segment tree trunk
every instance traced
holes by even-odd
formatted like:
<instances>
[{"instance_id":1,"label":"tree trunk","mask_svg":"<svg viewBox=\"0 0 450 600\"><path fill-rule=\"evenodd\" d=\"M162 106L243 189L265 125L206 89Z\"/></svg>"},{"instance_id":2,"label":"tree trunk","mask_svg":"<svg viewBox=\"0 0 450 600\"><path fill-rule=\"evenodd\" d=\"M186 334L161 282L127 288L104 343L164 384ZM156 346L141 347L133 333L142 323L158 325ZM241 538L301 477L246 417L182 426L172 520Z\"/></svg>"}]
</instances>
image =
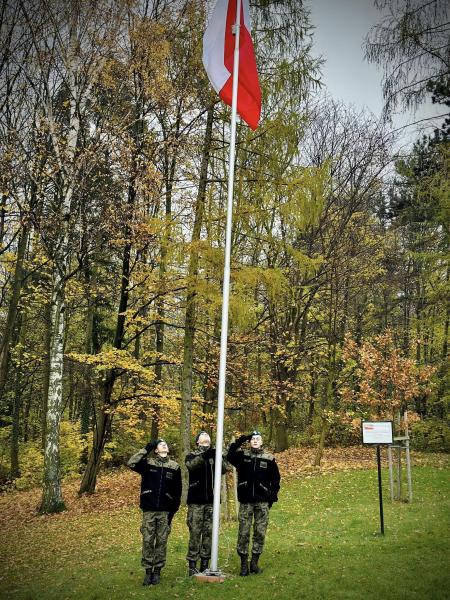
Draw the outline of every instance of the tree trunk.
<instances>
[{"instance_id":1,"label":"tree trunk","mask_svg":"<svg viewBox=\"0 0 450 600\"><path fill-rule=\"evenodd\" d=\"M10 453L10 478L13 480L20 476L19 453L20 418L22 394L21 386L22 382L22 344L20 344L17 360L18 360L18 364L15 370L14 392L12 416L12 427ZM22 332L21 321L22 321L20 313L18 314L17 325L18 330L14 336L16 341L22 342L23 333Z\"/></svg>"},{"instance_id":2,"label":"tree trunk","mask_svg":"<svg viewBox=\"0 0 450 600\"><path fill-rule=\"evenodd\" d=\"M281 419L277 417L274 427L274 436L275 452L280 452L288 449L289 445L286 423Z\"/></svg>"},{"instance_id":3,"label":"tree trunk","mask_svg":"<svg viewBox=\"0 0 450 600\"><path fill-rule=\"evenodd\" d=\"M44 473L42 501L39 509L39 513L50 513L59 512L65 509L61 487L59 439L60 431L60 422L62 414L63 397L62 393L64 332L65 307L64 302L64 281L60 271L56 267L51 304L51 329L49 388L46 419L46 436L44 454Z\"/></svg>"},{"instance_id":4,"label":"tree trunk","mask_svg":"<svg viewBox=\"0 0 450 600\"><path fill-rule=\"evenodd\" d=\"M87 364L83 366L84 375L82 385L82 394L80 412L80 432L84 442L84 447L81 454L80 460L83 465L87 465L88 459L87 444L87 440L90 429L92 412L93 400L92 385L91 381L92 377L92 366ZM95 316L93 303L89 297L86 318L86 326L85 349L86 354L94 354L94 328ZM86 270L85 277L87 282L89 282L89 272Z\"/></svg>"},{"instance_id":5,"label":"tree trunk","mask_svg":"<svg viewBox=\"0 0 450 600\"><path fill-rule=\"evenodd\" d=\"M96 484L104 448L112 423L112 414L105 408L110 406L111 397L116 377L112 369L108 374L103 389L102 405L95 420L95 424L93 444L79 490L79 496L85 493L90 494L95 493Z\"/></svg>"},{"instance_id":6,"label":"tree trunk","mask_svg":"<svg viewBox=\"0 0 450 600\"><path fill-rule=\"evenodd\" d=\"M23 226L18 245L16 262L12 287L12 293L5 325L3 332L3 336L0 348L0 399L2 395L7 378L9 363L11 341L15 327L17 318L19 301L23 284L23 266L30 228L27 221Z\"/></svg>"},{"instance_id":7,"label":"tree trunk","mask_svg":"<svg viewBox=\"0 0 450 600\"><path fill-rule=\"evenodd\" d=\"M163 119L162 121L165 141L164 148L164 168L165 188L165 216L166 222L164 239L161 245L159 277L161 291L165 284L167 262L167 249L171 239L172 201L173 186L177 160L177 156L176 149L173 149L173 154L170 158L169 145ZM156 351L158 358L164 353L164 338L165 334L164 321L165 316L164 299L162 295L157 302L157 323L155 328L156 336ZM156 401L153 405L153 415L150 435L151 439L157 439L159 436L159 405ZM155 369L155 382L156 386L162 386L163 370L162 362L158 360ZM178 139L181 122L181 105L180 103L175 126L175 139Z\"/></svg>"},{"instance_id":8,"label":"tree trunk","mask_svg":"<svg viewBox=\"0 0 450 600\"><path fill-rule=\"evenodd\" d=\"M322 458L326 440L330 427L329 422L324 418L322 418L322 426L320 435L319 442L312 464L314 466L320 466Z\"/></svg>"},{"instance_id":9,"label":"tree trunk","mask_svg":"<svg viewBox=\"0 0 450 600\"><path fill-rule=\"evenodd\" d=\"M310 390L310 397L308 406L307 426L311 426L313 422L315 410L316 395L317 385L317 380L313 374L311 381Z\"/></svg>"},{"instance_id":10,"label":"tree trunk","mask_svg":"<svg viewBox=\"0 0 450 600\"><path fill-rule=\"evenodd\" d=\"M95 427L93 439L93 444L79 490L79 495L94 492L99 471L105 443L110 430L112 421L111 408L111 397L117 375L116 370L112 369L107 372L105 380L102 385L101 402L95 418ZM121 288L113 347L120 350L122 346L125 327L126 311L128 307L131 251L132 247L131 240L132 233L130 224L136 199L136 190L134 177L129 185L127 202L128 214L124 233L125 239L130 240L125 244L122 262Z\"/></svg>"},{"instance_id":11,"label":"tree trunk","mask_svg":"<svg viewBox=\"0 0 450 600\"><path fill-rule=\"evenodd\" d=\"M45 449L46 429L47 408L49 389L50 367L50 355L51 333L51 303L48 303L45 308L45 344L46 354L44 358L43 383L42 400L41 429L42 449Z\"/></svg>"},{"instance_id":12,"label":"tree trunk","mask_svg":"<svg viewBox=\"0 0 450 600\"><path fill-rule=\"evenodd\" d=\"M74 190L76 182L75 154L80 130L80 101L77 77L79 44L76 34L76 16L71 24L67 65L67 74L70 103L70 117L68 127L66 152L64 163L60 151L60 140L56 139L55 126L51 109L47 109L51 127L54 150L56 155L61 161L64 193L60 209L61 229L55 240L55 249L53 259L53 284L51 304L51 338L49 358L49 387L47 403L46 428L44 455L44 471L43 494L39 512L44 513L60 512L65 506L62 496L60 476L60 459L59 444L60 424L63 407L63 359L66 311L65 300L65 287L70 265L70 220Z\"/></svg>"},{"instance_id":13,"label":"tree trunk","mask_svg":"<svg viewBox=\"0 0 450 600\"><path fill-rule=\"evenodd\" d=\"M199 254L196 242L199 241L204 217L208 167L212 135L213 115L214 111L212 106L208 109L199 184L195 209L195 216L191 242L192 243L188 271L188 285L186 302L185 325L183 348L183 360L181 380L181 412L180 427L181 451L184 455L189 452L191 443L191 413L193 377L192 373L193 363L193 352L195 332L196 296L196 282L198 271ZM183 489L187 491L187 471L183 467L183 478L184 484Z\"/></svg>"}]
</instances>

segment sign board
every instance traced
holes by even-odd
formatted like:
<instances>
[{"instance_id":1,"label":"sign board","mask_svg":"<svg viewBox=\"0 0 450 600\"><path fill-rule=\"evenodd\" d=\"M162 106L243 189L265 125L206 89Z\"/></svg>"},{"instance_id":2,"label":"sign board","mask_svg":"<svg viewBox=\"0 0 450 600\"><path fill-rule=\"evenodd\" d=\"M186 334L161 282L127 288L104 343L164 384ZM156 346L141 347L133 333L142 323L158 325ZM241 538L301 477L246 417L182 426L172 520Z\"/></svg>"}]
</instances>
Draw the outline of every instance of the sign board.
<instances>
[{"instance_id":1,"label":"sign board","mask_svg":"<svg viewBox=\"0 0 450 600\"><path fill-rule=\"evenodd\" d=\"M362 421L362 443L365 444L375 445L380 444L393 444L393 425L392 421Z\"/></svg>"}]
</instances>

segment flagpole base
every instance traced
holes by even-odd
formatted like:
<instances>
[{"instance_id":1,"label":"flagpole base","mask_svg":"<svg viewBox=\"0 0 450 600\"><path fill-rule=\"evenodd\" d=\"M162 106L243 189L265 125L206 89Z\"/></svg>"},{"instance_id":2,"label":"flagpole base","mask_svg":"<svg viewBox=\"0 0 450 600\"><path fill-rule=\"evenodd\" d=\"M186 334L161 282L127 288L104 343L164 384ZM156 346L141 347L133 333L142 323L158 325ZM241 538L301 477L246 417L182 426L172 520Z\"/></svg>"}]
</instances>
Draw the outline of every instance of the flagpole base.
<instances>
[{"instance_id":1,"label":"flagpole base","mask_svg":"<svg viewBox=\"0 0 450 600\"><path fill-rule=\"evenodd\" d=\"M200 583L223 583L225 580L225 575L219 570L213 571L207 568L204 572L198 573L194 575L195 580Z\"/></svg>"}]
</instances>

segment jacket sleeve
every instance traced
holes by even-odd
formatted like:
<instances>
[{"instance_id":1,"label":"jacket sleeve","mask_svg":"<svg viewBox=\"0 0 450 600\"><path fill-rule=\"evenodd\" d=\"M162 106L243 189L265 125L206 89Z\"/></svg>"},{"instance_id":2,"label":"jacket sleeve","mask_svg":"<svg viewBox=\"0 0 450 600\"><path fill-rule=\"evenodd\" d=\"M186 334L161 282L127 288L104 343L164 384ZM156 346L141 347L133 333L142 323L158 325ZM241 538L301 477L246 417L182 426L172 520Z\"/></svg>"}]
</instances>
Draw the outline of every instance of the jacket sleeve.
<instances>
[{"instance_id":1,"label":"jacket sleeve","mask_svg":"<svg viewBox=\"0 0 450 600\"><path fill-rule=\"evenodd\" d=\"M237 468L241 464L243 455L242 451L239 451L240 446L244 443L245 440L241 441L241 437L235 442L231 443L226 457L227 461Z\"/></svg>"},{"instance_id":2,"label":"jacket sleeve","mask_svg":"<svg viewBox=\"0 0 450 600\"><path fill-rule=\"evenodd\" d=\"M173 492L174 492L174 496L173 507L171 513L174 514L177 512L180 506L182 493L182 483L181 470L179 467L175 472Z\"/></svg>"},{"instance_id":3,"label":"jacket sleeve","mask_svg":"<svg viewBox=\"0 0 450 600\"><path fill-rule=\"evenodd\" d=\"M205 465L204 464L204 459L202 455L203 454L199 454L191 453L186 455L185 460L185 464L187 468L189 471L193 471L200 468Z\"/></svg>"},{"instance_id":4,"label":"jacket sleeve","mask_svg":"<svg viewBox=\"0 0 450 600\"><path fill-rule=\"evenodd\" d=\"M275 458L271 463L271 473L270 490L271 502L277 502L278 498L278 492L280 488L280 474L277 463L276 463Z\"/></svg>"},{"instance_id":5,"label":"jacket sleeve","mask_svg":"<svg viewBox=\"0 0 450 600\"><path fill-rule=\"evenodd\" d=\"M146 462L147 450L144 448L140 450L129 459L127 463L127 466L138 473L142 474L146 466Z\"/></svg>"}]
</instances>

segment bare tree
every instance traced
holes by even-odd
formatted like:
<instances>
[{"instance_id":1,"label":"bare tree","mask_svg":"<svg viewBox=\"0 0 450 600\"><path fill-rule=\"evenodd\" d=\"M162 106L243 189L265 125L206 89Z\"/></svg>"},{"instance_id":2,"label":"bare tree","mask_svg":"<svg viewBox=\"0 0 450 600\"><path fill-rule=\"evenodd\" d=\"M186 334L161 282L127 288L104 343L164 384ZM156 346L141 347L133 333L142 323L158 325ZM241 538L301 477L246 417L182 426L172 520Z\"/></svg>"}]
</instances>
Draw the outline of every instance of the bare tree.
<instances>
[{"instance_id":1,"label":"bare tree","mask_svg":"<svg viewBox=\"0 0 450 600\"><path fill-rule=\"evenodd\" d=\"M377 63L383 67L384 71L383 91L385 103L385 110L388 114L400 104L408 108L416 108L425 98L430 85L437 83L439 79L449 75L450 69L450 5L447 0L376 0L376 6L385 13L381 21L371 29L366 39L366 58L371 62Z\"/></svg>"}]
</instances>

